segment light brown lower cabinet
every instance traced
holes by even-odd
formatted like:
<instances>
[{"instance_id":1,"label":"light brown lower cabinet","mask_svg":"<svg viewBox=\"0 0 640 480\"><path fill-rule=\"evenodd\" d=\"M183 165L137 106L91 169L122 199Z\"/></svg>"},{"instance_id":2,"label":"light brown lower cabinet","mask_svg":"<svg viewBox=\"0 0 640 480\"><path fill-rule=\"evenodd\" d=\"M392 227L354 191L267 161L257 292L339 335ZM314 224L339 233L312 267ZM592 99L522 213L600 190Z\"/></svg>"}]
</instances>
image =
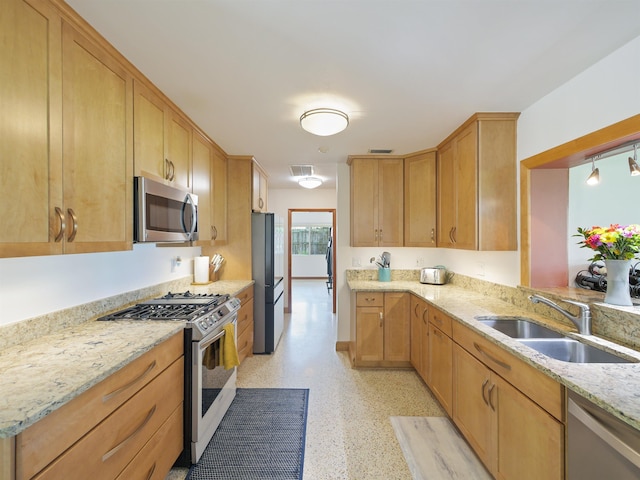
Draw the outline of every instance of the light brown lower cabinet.
<instances>
[{"instance_id":1,"label":"light brown lower cabinet","mask_svg":"<svg viewBox=\"0 0 640 480\"><path fill-rule=\"evenodd\" d=\"M554 398L547 398L545 403L553 406L562 404L562 386L528 366L495 345L483 344L480 338L464 327L454 325L454 339L457 331L463 338L463 343L473 348L473 354L455 342L453 348L453 420L488 470L495 478L521 480L564 479L564 426L561 420L547 411L500 375L511 376L517 385L521 379L525 388L538 383L543 396L548 397L550 384L543 377L555 384Z\"/></svg>"},{"instance_id":2,"label":"light brown lower cabinet","mask_svg":"<svg viewBox=\"0 0 640 480\"><path fill-rule=\"evenodd\" d=\"M241 301L241 307L238 312L237 329L237 343L238 355L240 363L248 356L253 356L254 327L253 308L254 286L250 285L235 296Z\"/></svg>"},{"instance_id":3,"label":"light brown lower cabinet","mask_svg":"<svg viewBox=\"0 0 640 480\"><path fill-rule=\"evenodd\" d=\"M429 362L429 327L428 316L429 310L427 302L414 295L411 295L411 363L423 380L428 384Z\"/></svg>"},{"instance_id":4,"label":"light brown lower cabinet","mask_svg":"<svg viewBox=\"0 0 640 480\"><path fill-rule=\"evenodd\" d=\"M410 354L411 350L410 337L410 294L405 292L356 292L355 297L355 351L352 355L355 366L410 366Z\"/></svg>"},{"instance_id":5,"label":"light brown lower cabinet","mask_svg":"<svg viewBox=\"0 0 640 480\"><path fill-rule=\"evenodd\" d=\"M182 450L183 428L184 373L183 334L179 333L159 345L16 436L16 480L37 479L91 480L122 478L163 479Z\"/></svg>"},{"instance_id":6,"label":"light brown lower cabinet","mask_svg":"<svg viewBox=\"0 0 640 480\"><path fill-rule=\"evenodd\" d=\"M452 414L453 385L452 356L453 343L450 337L430 322L429 327L429 369L428 384L432 392L449 416Z\"/></svg>"}]
</instances>

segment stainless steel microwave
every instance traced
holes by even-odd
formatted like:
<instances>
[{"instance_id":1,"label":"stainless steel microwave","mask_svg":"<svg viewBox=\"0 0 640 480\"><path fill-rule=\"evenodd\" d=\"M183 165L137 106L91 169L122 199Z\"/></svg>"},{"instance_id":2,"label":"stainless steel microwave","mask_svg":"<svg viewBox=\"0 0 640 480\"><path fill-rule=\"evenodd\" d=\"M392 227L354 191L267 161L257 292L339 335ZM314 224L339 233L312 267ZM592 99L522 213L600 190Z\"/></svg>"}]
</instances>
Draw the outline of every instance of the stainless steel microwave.
<instances>
[{"instance_id":1,"label":"stainless steel microwave","mask_svg":"<svg viewBox=\"0 0 640 480\"><path fill-rule=\"evenodd\" d=\"M143 177L134 177L134 242L181 242L198 240L198 197L187 190L168 185Z\"/></svg>"}]
</instances>

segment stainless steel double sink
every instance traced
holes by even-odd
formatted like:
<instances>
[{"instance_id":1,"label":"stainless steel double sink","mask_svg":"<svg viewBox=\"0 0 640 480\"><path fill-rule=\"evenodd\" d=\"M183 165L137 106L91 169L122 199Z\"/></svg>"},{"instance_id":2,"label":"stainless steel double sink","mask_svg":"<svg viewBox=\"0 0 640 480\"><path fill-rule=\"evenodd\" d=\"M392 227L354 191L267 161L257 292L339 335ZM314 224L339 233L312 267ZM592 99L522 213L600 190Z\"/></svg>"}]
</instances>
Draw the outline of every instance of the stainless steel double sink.
<instances>
[{"instance_id":1,"label":"stainless steel double sink","mask_svg":"<svg viewBox=\"0 0 640 480\"><path fill-rule=\"evenodd\" d=\"M576 363L636 363L638 360L630 360L599 348L572 338L537 323L528 318L515 316L479 316L475 317L479 322L492 328L549 357L562 361Z\"/></svg>"}]
</instances>

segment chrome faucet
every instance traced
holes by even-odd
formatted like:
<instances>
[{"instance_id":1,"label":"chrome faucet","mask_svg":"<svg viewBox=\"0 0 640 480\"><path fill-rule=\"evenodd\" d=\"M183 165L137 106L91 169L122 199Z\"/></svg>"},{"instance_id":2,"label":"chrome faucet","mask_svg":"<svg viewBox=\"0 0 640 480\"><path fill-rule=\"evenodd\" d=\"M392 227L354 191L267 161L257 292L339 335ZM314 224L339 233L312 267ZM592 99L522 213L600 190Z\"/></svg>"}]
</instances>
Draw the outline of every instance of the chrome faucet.
<instances>
[{"instance_id":1,"label":"chrome faucet","mask_svg":"<svg viewBox=\"0 0 640 480\"><path fill-rule=\"evenodd\" d=\"M554 302L540 295L535 294L528 297L532 303L543 303L559 312L574 323L578 330L578 333L586 335L591 335L591 314L589 305L584 303L571 300L563 300L563 302L577 306L580 308L580 312L578 316L574 316Z\"/></svg>"}]
</instances>

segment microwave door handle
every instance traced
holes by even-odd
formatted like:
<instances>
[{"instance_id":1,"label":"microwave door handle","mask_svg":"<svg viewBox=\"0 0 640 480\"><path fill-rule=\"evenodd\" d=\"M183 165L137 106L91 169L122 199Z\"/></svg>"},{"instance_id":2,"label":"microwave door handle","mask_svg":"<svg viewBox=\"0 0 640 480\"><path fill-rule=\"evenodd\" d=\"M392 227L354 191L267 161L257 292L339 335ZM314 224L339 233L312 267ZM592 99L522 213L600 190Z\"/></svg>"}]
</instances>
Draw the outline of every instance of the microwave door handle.
<instances>
[{"instance_id":1,"label":"microwave door handle","mask_svg":"<svg viewBox=\"0 0 640 480\"><path fill-rule=\"evenodd\" d=\"M183 216L184 214L184 208L186 208L186 204L191 203L192 207L191 212L191 229L188 233L183 223L183 228L188 235L188 238L191 239L197 227L197 214L195 202L191 193L187 193L185 205L183 209Z\"/></svg>"}]
</instances>

